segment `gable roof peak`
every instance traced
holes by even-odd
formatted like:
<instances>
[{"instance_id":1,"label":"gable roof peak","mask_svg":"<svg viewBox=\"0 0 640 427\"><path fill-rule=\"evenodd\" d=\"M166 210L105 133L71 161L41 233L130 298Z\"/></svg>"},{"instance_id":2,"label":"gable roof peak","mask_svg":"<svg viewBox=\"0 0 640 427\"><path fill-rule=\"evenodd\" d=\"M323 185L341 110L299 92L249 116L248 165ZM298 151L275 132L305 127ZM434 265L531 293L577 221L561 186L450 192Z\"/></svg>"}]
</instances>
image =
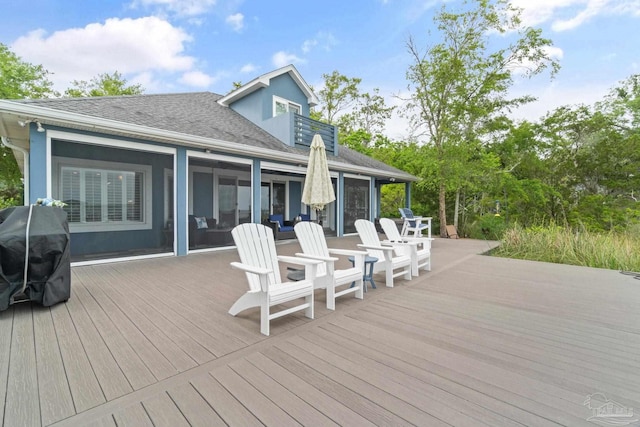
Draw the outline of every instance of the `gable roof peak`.
<instances>
[{"instance_id":1,"label":"gable roof peak","mask_svg":"<svg viewBox=\"0 0 640 427\"><path fill-rule=\"evenodd\" d=\"M293 64L290 64L260 76L241 86L219 99L219 103L224 106L228 106L239 99L261 88L269 86L272 79L281 75L288 74L300 88L307 98L309 105L314 106L320 102L317 97L313 92L311 88L305 81Z\"/></svg>"}]
</instances>

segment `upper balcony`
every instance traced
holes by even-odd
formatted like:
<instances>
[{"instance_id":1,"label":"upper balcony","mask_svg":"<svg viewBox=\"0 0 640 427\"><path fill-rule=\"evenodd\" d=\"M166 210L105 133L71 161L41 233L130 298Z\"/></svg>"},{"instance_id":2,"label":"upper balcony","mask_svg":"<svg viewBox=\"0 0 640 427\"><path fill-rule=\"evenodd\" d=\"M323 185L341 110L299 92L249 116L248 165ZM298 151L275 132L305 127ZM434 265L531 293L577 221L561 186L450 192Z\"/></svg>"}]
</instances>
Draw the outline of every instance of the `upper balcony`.
<instances>
[{"instance_id":1,"label":"upper balcony","mask_svg":"<svg viewBox=\"0 0 640 427\"><path fill-rule=\"evenodd\" d=\"M286 112L263 122L263 128L286 144L295 147L305 149L309 149L314 135L317 133L321 135L328 155L338 155L338 140L337 127L291 112Z\"/></svg>"},{"instance_id":2,"label":"upper balcony","mask_svg":"<svg viewBox=\"0 0 640 427\"><path fill-rule=\"evenodd\" d=\"M308 149L310 147L313 137L316 133L321 135L328 153L337 154L336 150L337 138L337 130L335 126L311 119L294 113L294 143L296 147Z\"/></svg>"}]
</instances>

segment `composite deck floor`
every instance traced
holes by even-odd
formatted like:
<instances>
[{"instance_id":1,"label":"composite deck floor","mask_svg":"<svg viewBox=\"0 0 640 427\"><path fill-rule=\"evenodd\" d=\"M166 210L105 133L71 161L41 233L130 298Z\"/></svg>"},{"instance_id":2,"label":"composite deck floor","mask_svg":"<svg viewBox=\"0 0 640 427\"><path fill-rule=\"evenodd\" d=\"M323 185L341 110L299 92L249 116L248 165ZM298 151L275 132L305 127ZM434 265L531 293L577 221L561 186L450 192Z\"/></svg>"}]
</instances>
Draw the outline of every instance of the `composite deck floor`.
<instances>
[{"instance_id":1,"label":"composite deck floor","mask_svg":"<svg viewBox=\"0 0 640 427\"><path fill-rule=\"evenodd\" d=\"M77 267L72 268L72 299L50 308L21 303L0 314L0 416L5 426L251 426L330 425L353 426L379 425L458 426L594 426L594 411L605 404L629 413L640 410L640 281L613 271L503 259L481 255L491 244L482 241L437 239L433 246L433 270L409 281L397 280L395 288L384 288L384 277L376 276L378 288L369 290L362 301L349 297L338 300L336 312L326 311L324 293L316 291L316 320L296 314L272 321L271 338L260 335L258 309L233 317L226 310L247 289L244 275L228 266L237 256L234 250L194 254L187 256ZM355 248L356 237L328 239L331 246ZM277 246L281 255L298 252L297 242Z\"/></svg>"}]
</instances>

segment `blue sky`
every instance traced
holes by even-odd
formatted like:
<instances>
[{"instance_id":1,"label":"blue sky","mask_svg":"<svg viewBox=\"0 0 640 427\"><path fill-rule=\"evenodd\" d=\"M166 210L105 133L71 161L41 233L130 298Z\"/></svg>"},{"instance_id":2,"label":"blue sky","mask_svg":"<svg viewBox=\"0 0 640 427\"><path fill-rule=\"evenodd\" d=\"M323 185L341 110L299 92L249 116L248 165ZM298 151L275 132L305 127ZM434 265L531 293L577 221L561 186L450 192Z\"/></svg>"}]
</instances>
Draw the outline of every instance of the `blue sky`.
<instances>
[{"instance_id":1,"label":"blue sky","mask_svg":"<svg viewBox=\"0 0 640 427\"><path fill-rule=\"evenodd\" d=\"M3 18L0 27L0 40L26 61L42 65L52 73L57 90L64 91L72 80L89 80L100 73L120 71L130 83L141 83L148 93L203 91L227 93L236 81L246 81L292 62L309 84L318 89L322 84L322 75L337 71L346 76L362 78L361 89L370 92L377 87L390 105L398 104L407 87L405 72L411 60L406 49L407 38L412 35L422 46L429 42L428 31L434 32L433 17L445 1L381 0L268 1L256 0L31 0L28 7L13 0L0 0ZM592 103L600 99L620 81L640 71L640 31L640 0L512 0L512 4L523 8L524 23L543 28L545 36L555 41L550 53L560 61L562 69L553 81L545 74L528 81L517 77L513 95L528 93L540 100L513 113L514 117L536 120L548 111L564 104ZM406 125L397 117L388 127L389 137L396 138L406 137ZM448 6L455 6L461 0L447 0Z\"/></svg>"}]
</instances>

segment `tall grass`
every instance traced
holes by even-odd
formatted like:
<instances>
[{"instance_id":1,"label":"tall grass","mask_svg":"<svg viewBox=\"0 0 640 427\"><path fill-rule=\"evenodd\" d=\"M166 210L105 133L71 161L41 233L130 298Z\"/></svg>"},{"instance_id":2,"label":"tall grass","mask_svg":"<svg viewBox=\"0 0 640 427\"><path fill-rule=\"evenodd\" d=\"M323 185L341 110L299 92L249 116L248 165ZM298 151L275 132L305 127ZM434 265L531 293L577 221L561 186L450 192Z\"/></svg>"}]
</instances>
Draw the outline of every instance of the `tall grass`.
<instances>
[{"instance_id":1,"label":"tall grass","mask_svg":"<svg viewBox=\"0 0 640 427\"><path fill-rule=\"evenodd\" d=\"M585 231L577 232L567 228L557 226L524 228L516 226L505 232L501 245L491 253L496 256L540 261L629 271L640 272L640 233L631 230L627 233L610 232L606 233L597 233Z\"/></svg>"}]
</instances>

